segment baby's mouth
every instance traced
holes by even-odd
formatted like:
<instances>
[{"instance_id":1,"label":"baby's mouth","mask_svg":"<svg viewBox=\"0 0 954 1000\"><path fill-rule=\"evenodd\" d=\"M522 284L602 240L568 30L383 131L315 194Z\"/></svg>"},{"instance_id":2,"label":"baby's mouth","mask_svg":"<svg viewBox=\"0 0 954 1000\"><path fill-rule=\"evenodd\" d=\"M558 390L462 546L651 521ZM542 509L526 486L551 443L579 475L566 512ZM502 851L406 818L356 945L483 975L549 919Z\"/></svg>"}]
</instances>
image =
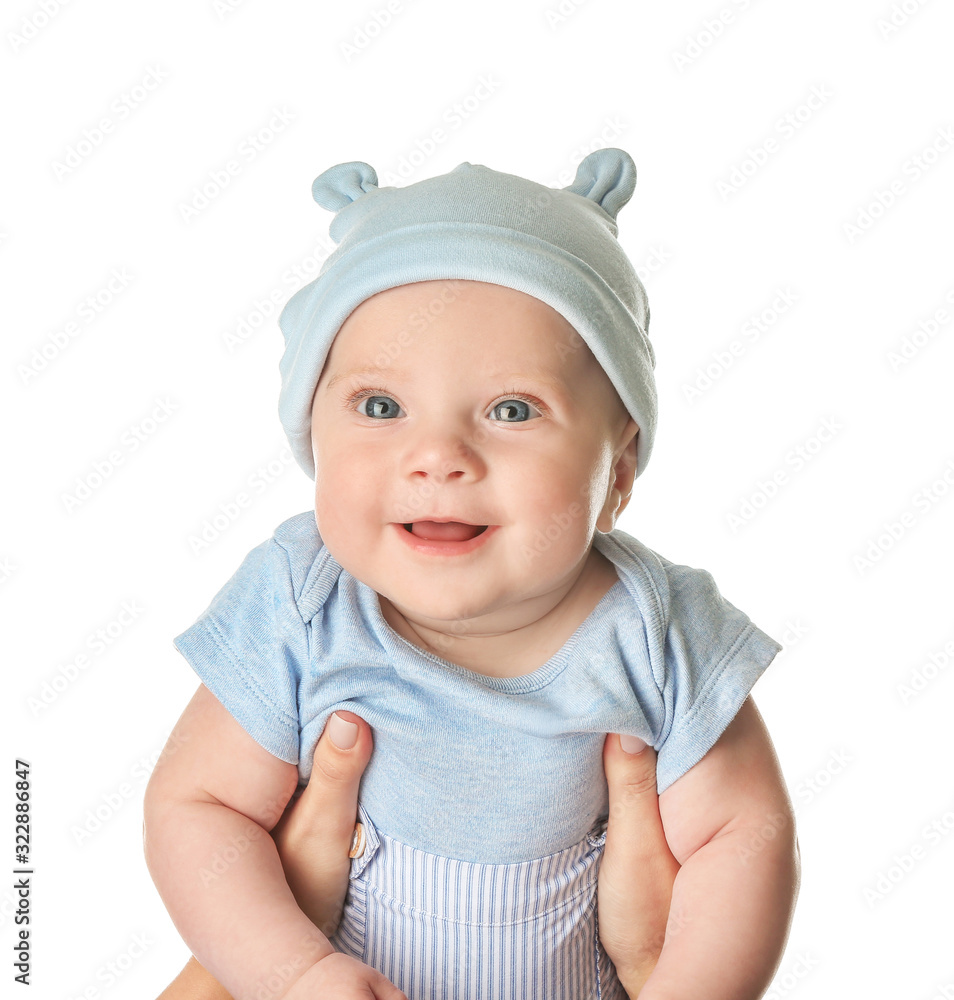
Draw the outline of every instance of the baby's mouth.
<instances>
[{"instance_id":1,"label":"baby's mouth","mask_svg":"<svg viewBox=\"0 0 954 1000\"><path fill-rule=\"evenodd\" d=\"M471 525L459 522L447 522L421 521L403 524L405 529L416 536L426 540L455 541L467 541L482 533L488 526Z\"/></svg>"}]
</instances>

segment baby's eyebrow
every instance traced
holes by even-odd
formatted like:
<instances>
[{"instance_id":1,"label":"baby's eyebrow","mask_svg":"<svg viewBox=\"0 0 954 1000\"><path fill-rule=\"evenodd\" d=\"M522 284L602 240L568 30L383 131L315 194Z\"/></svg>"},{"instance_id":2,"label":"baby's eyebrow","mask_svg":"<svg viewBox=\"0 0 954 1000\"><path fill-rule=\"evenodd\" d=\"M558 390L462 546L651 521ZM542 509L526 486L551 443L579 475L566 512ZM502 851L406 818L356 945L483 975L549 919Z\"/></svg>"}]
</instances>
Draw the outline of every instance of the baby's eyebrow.
<instances>
[{"instance_id":1,"label":"baby's eyebrow","mask_svg":"<svg viewBox=\"0 0 954 1000\"><path fill-rule=\"evenodd\" d=\"M490 377L499 378L501 382L516 383L523 381L543 386L558 395L564 397L568 396L569 388L565 381L555 377L550 372L526 370L505 375L495 373Z\"/></svg>"},{"instance_id":2,"label":"baby's eyebrow","mask_svg":"<svg viewBox=\"0 0 954 1000\"><path fill-rule=\"evenodd\" d=\"M370 365L341 372L332 377L327 384L326 390L330 390L339 382L352 377L369 378L381 378L385 377L401 379L407 379L409 375L408 371L399 367Z\"/></svg>"},{"instance_id":3,"label":"baby's eyebrow","mask_svg":"<svg viewBox=\"0 0 954 1000\"><path fill-rule=\"evenodd\" d=\"M564 398L568 398L569 388L565 382L547 371L525 370L505 375L501 372L492 372L487 376L489 380L498 380L509 388L510 383L526 382L544 386L554 393ZM326 391L330 391L337 383L350 378L384 378L406 380L410 378L408 370L399 367L369 365L343 371L332 377L327 384Z\"/></svg>"}]
</instances>

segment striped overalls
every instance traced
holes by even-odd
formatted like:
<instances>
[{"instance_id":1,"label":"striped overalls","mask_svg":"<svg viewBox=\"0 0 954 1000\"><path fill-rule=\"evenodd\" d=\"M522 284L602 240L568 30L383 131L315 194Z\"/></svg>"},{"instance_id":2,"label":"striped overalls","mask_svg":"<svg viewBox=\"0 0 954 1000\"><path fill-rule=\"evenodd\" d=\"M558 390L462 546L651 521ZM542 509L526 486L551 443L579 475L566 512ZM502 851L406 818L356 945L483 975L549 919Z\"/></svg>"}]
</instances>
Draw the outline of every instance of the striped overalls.
<instances>
[{"instance_id":1,"label":"striped overalls","mask_svg":"<svg viewBox=\"0 0 954 1000\"><path fill-rule=\"evenodd\" d=\"M599 943L596 916L597 875L605 839L606 819L599 820L582 841L547 857L511 864L471 863L430 854L401 843L377 831L363 807L358 806L365 847L353 860L345 912L331 944L383 973L412 1000L626 1000L612 964Z\"/></svg>"}]
</instances>

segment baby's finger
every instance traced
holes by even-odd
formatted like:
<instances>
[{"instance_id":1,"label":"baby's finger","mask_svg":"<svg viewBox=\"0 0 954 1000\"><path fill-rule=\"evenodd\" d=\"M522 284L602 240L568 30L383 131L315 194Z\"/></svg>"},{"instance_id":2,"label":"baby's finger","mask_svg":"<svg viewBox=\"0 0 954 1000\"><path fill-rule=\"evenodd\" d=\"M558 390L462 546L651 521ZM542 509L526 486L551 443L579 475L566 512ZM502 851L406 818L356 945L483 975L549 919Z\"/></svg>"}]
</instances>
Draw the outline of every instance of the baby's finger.
<instances>
[{"instance_id":1,"label":"baby's finger","mask_svg":"<svg viewBox=\"0 0 954 1000\"><path fill-rule=\"evenodd\" d=\"M407 995L382 975L374 984L374 1000L408 1000Z\"/></svg>"}]
</instances>

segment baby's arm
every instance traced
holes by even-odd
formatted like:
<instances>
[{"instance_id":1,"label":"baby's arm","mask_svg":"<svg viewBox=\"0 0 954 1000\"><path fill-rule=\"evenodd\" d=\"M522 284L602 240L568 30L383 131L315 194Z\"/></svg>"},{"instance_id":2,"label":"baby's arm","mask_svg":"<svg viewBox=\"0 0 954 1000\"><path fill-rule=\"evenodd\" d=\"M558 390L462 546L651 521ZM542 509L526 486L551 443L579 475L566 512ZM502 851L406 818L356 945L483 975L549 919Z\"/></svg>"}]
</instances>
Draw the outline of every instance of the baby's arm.
<instances>
[{"instance_id":1,"label":"baby's arm","mask_svg":"<svg viewBox=\"0 0 954 1000\"><path fill-rule=\"evenodd\" d=\"M244 731L205 686L200 686L181 718L148 784L144 806L144 845L150 872L179 932L203 966L237 999L265 994L272 998L371 996L396 1000L404 995L373 969L337 952L298 907L284 877L275 844L268 832L280 817L297 784L297 768L269 754Z\"/></svg>"},{"instance_id":2,"label":"baby's arm","mask_svg":"<svg viewBox=\"0 0 954 1000\"><path fill-rule=\"evenodd\" d=\"M758 1000L769 984L781 960L799 887L799 863L793 811L768 732L752 700L747 699L730 725L707 755L659 796L660 814L671 850L681 866L674 882L669 925L659 961L639 995L641 1000L684 1000L704 996L709 1000Z\"/></svg>"}]
</instances>

